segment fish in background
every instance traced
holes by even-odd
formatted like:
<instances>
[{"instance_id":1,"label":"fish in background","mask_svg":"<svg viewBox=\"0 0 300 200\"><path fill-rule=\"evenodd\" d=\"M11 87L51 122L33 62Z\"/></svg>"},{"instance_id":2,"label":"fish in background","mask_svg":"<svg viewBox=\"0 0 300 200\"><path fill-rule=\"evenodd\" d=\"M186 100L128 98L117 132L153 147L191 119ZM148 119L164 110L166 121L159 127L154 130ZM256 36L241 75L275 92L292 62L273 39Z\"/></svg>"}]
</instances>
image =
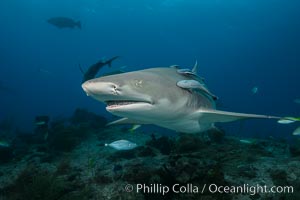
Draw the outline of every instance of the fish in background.
<instances>
[{"instance_id":1,"label":"fish in background","mask_svg":"<svg viewBox=\"0 0 300 200\"><path fill-rule=\"evenodd\" d=\"M115 56L110 59L105 61L104 59L103 61L103 59L94 64L90 66L86 72L84 72L84 71L80 66L80 69L84 76L82 82L82 83L88 80L95 78L95 77L101 68L107 65L110 67L111 67L112 63L115 59L119 58L119 56Z\"/></svg>"},{"instance_id":2,"label":"fish in background","mask_svg":"<svg viewBox=\"0 0 300 200\"><path fill-rule=\"evenodd\" d=\"M78 27L80 30L81 28L81 23L80 21L76 21L73 19L66 17L54 17L47 20L48 23L53 25L57 27L58 28L62 29L63 28L70 28L72 29Z\"/></svg>"},{"instance_id":3,"label":"fish in background","mask_svg":"<svg viewBox=\"0 0 300 200\"><path fill-rule=\"evenodd\" d=\"M296 122L299 122L300 121L300 117L284 117L280 119L277 121L279 124L288 124Z\"/></svg>"},{"instance_id":4,"label":"fish in background","mask_svg":"<svg viewBox=\"0 0 300 200\"><path fill-rule=\"evenodd\" d=\"M256 87L254 87L251 89L251 93L254 95L257 94L258 90L258 87L254 86Z\"/></svg>"},{"instance_id":5,"label":"fish in background","mask_svg":"<svg viewBox=\"0 0 300 200\"><path fill-rule=\"evenodd\" d=\"M295 129L292 134L295 135L299 136L300 134L300 127L299 127Z\"/></svg>"},{"instance_id":6,"label":"fish in background","mask_svg":"<svg viewBox=\"0 0 300 200\"><path fill-rule=\"evenodd\" d=\"M129 150L133 149L137 147L137 144L129 141L127 140L118 140L116 141L115 141L109 144L105 144L105 146L108 146L117 150Z\"/></svg>"},{"instance_id":7,"label":"fish in background","mask_svg":"<svg viewBox=\"0 0 300 200\"><path fill-rule=\"evenodd\" d=\"M48 131L49 133L48 128L49 130L48 125L50 119L49 116L43 115L39 115L41 116L36 116L35 119L35 126L36 126L34 131L36 135L37 134L43 136L43 139L46 140L48 139Z\"/></svg>"},{"instance_id":8,"label":"fish in background","mask_svg":"<svg viewBox=\"0 0 300 200\"><path fill-rule=\"evenodd\" d=\"M0 139L0 148L8 148L12 145L11 144L8 140L2 139Z\"/></svg>"},{"instance_id":9,"label":"fish in background","mask_svg":"<svg viewBox=\"0 0 300 200\"><path fill-rule=\"evenodd\" d=\"M300 98L296 98L298 99L294 99L294 103L300 104Z\"/></svg>"}]
</instances>

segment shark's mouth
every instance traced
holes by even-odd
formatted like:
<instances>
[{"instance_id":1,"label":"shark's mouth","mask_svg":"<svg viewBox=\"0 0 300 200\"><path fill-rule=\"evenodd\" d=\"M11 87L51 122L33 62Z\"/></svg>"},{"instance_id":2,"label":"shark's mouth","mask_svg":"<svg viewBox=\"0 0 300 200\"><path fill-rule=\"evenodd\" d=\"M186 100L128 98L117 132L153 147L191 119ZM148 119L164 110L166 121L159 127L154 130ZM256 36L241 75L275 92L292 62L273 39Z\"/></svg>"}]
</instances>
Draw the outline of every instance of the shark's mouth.
<instances>
[{"instance_id":1,"label":"shark's mouth","mask_svg":"<svg viewBox=\"0 0 300 200\"><path fill-rule=\"evenodd\" d=\"M124 100L114 100L112 101L108 101L104 102L107 104L107 109L111 109L118 108L126 106L128 106L136 104L151 104L148 102L144 101L140 101Z\"/></svg>"}]
</instances>

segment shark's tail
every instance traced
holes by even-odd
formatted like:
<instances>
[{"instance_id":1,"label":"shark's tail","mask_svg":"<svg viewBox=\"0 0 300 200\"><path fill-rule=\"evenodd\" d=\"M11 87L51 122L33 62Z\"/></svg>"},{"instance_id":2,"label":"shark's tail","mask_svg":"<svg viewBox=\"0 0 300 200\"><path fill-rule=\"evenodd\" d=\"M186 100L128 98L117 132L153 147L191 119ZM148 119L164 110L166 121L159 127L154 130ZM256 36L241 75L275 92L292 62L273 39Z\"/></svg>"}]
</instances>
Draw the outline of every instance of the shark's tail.
<instances>
[{"instance_id":1,"label":"shark's tail","mask_svg":"<svg viewBox=\"0 0 300 200\"><path fill-rule=\"evenodd\" d=\"M113 57L107 61L106 60L106 64L110 67L112 66L112 61L113 61L121 56L115 56Z\"/></svg>"}]
</instances>

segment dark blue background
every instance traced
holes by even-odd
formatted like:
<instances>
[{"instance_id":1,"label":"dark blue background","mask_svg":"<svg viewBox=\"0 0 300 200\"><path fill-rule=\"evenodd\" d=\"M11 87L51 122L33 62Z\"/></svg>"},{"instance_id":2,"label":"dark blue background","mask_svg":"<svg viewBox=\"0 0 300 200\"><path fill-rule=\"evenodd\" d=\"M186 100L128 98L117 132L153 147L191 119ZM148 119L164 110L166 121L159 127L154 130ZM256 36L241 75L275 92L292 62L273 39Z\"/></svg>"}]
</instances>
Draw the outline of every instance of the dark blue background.
<instances>
[{"instance_id":1,"label":"dark blue background","mask_svg":"<svg viewBox=\"0 0 300 200\"><path fill-rule=\"evenodd\" d=\"M192 67L197 58L200 66L200 75L205 77L210 90L220 97L220 109L230 111L277 115L281 116L292 115L299 116L300 106L292 101L296 98L300 98L299 90L300 58L300 2L291 0L242 0L126 0L1 0L0 5L0 81L13 91L0 91L1 97L0 103L1 119L11 117L15 119L17 126L28 130L32 130L34 115L47 114L53 118L61 116L70 116L76 107L82 107L108 116L102 104L86 96L81 88L82 75L78 68L79 64L86 67L96 62L104 56L108 58L116 55L123 56L112 65L114 69L126 65L129 71L139 69L176 64L186 67ZM268 120L246 121L241 132L239 121L227 126L232 134L244 134L258 136L279 135L283 136L291 134L296 124L284 126ZM47 23L47 19L56 16L66 16L82 21L82 30L59 29ZM258 87L258 93L254 95L250 91L254 86Z\"/></svg>"}]
</instances>

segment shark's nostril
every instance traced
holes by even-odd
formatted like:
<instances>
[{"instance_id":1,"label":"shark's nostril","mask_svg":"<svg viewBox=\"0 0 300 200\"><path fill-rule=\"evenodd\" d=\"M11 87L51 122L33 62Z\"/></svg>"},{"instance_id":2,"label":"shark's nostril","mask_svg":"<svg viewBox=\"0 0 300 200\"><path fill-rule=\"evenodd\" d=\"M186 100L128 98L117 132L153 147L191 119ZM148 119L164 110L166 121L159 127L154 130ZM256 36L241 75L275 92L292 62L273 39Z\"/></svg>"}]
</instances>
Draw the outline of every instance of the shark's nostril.
<instances>
[{"instance_id":1,"label":"shark's nostril","mask_svg":"<svg viewBox=\"0 0 300 200\"><path fill-rule=\"evenodd\" d=\"M112 84L112 90L114 94L118 94L118 86L116 84Z\"/></svg>"}]
</instances>

